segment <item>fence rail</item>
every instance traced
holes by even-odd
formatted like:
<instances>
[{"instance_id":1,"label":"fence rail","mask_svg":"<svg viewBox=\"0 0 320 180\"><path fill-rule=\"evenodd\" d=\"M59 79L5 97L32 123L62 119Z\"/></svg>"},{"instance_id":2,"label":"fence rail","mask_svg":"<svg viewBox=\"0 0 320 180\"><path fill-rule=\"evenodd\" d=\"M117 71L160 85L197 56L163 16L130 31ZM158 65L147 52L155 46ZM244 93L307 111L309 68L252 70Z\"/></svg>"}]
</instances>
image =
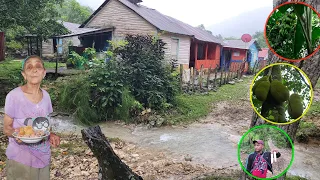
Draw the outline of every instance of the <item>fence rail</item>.
<instances>
[{"instance_id":1,"label":"fence rail","mask_svg":"<svg viewBox=\"0 0 320 180\"><path fill-rule=\"evenodd\" d=\"M246 63L237 63L239 64L234 64L228 68L224 66L220 67L218 64L216 67L209 66L211 67L204 69L202 64L199 69L195 69L197 68L192 67L189 69L184 69L182 63L180 66L180 89L186 93L199 91L202 92L215 91L217 88L222 86L226 84L235 84L236 80L238 80L242 78L244 72L245 64Z\"/></svg>"}]
</instances>

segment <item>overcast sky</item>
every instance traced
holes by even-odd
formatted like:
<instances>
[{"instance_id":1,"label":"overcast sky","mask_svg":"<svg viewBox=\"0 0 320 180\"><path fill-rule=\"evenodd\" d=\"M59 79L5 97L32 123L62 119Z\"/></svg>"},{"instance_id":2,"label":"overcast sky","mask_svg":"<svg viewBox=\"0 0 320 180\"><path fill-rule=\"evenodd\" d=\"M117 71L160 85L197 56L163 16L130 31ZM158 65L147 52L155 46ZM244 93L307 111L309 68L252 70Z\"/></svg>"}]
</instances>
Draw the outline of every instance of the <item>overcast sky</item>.
<instances>
[{"instance_id":1,"label":"overcast sky","mask_svg":"<svg viewBox=\"0 0 320 180\"><path fill-rule=\"evenodd\" d=\"M144 0L141 4L146 6L150 8L153 8L164 14L175 18L194 26L204 24L206 27L220 22L224 20L238 15L244 12L259 8L268 6L272 6L273 0ZM77 0L80 4L89 6L94 10L98 8L105 0Z\"/></svg>"}]
</instances>

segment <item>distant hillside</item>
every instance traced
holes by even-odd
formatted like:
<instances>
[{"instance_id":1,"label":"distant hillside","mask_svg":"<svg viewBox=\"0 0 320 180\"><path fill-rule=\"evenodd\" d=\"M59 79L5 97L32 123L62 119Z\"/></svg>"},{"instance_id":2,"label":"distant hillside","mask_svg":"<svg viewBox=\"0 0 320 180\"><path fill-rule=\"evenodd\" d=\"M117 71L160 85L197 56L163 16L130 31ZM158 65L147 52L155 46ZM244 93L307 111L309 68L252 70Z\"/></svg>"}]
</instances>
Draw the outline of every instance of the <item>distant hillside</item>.
<instances>
[{"instance_id":1,"label":"distant hillside","mask_svg":"<svg viewBox=\"0 0 320 180\"><path fill-rule=\"evenodd\" d=\"M230 36L239 37L244 33L248 33L252 35L257 31L263 31L265 23L269 15L272 11L273 10L272 5L270 6L261 8L246 12L230 19L225 20L225 21L208 27L207 29L211 31L212 31L213 35L216 35L220 34L224 37L232 37Z\"/></svg>"}]
</instances>

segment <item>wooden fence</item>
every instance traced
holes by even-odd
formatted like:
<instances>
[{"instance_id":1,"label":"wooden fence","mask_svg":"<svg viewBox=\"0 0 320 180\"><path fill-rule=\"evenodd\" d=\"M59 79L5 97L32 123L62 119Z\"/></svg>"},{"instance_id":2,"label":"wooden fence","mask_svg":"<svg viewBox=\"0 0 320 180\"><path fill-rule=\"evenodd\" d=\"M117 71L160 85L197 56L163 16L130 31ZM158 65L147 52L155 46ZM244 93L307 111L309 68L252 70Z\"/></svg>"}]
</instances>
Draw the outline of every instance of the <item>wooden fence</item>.
<instances>
[{"instance_id":1,"label":"wooden fence","mask_svg":"<svg viewBox=\"0 0 320 180\"><path fill-rule=\"evenodd\" d=\"M245 65L245 63L239 63L231 65L229 68L221 67L221 69L218 65L215 67L211 67L211 65L208 69L204 69L202 64L200 69L195 69L197 68L192 67L189 69L184 69L182 64L181 66L180 64L180 84L181 90L185 92L206 91L215 90L216 88L226 84L234 84L236 79L241 79L242 76L244 71Z\"/></svg>"}]
</instances>

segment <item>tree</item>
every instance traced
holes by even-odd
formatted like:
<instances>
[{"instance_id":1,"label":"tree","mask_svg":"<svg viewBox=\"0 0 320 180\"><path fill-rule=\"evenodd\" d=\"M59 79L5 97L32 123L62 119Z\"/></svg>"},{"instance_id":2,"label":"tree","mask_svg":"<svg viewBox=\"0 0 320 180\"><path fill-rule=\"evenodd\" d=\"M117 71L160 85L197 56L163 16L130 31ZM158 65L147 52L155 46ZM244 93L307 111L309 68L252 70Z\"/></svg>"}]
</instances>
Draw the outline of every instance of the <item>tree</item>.
<instances>
[{"instance_id":1,"label":"tree","mask_svg":"<svg viewBox=\"0 0 320 180\"><path fill-rule=\"evenodd\" d=\"M208 33L212 34L213 33L209 30L206 30L205 26L202 24L198 26L197 27L203 30L208 32Z\"/></svg>"},{"instance_id":2,"label":"tree","mask_svg":"<svg viewBox=\"0 0 320 180\"><path fill-rule=\"evenodd\" d=\"M226 40L239 40L241 39L233 36L228 37L224 38Z\"/></svg>"},{"instance_id":3,"label":"tree","mask_svg":"<svg viewBox=\"0 0 320 180\"><path fill-rule=\"evenodd\" d=\"M61 4L63 5L58 5L57 7L60 17L59 17L62 21L74 23L81 24L90 17L90 16L93 12L93 11L90 7L86 6L82 6L75 0L66 0L66 1Z\"/></svg>"},{"instance_id":4,"label":"tree","mask_svg":"<svg viewBox=\"0 0 320 180\"><path fill-rule=\"evenodd\" d=\"M261 48L267 48L266 40L265 40L263 31L259 31L255 32L255 33L252 37L254 38L252 39L256 39Z\"/></svg>"},{"instance_id":5,"label":"tree","mask_svg":"<svg viewBox=\"0 0 320 180\"><path fill-rule=\"evenodd\" d=\"M319 79L320 75L320 70L319 72L320 64L320 60L319 62L320 54L318 50L313 56L306 60L295 63L291 63L303 70L309 78L311 82L312 87L315 87L316 84ZM294 142L299 125L301 120L298 121L289 125L284 125L278 127L282 128L285 132L287 132L289 136L292 140ZM253 113L252 119L251 123L250 128L263 124L267 123L259 117L254 111ZM270 64L278 62L288 62L282 60L271 52L269 52L269 57L268 64ZM306 0L306 3L310 4L312 6L318 11L320 10L320 2L316 0ZM273 2L273 6L274 8L286 2L289 2L286 0L274 0ZM246 179L247 176L246 173L242 173L241 178L242 179ZM284 180L286 176L286 174L280 178L277 179Z\"/></svg>"},{"instance_id":6,"label":"tree","mask_svg":"<svg viewBox=\"0 0 320 180\"><path fill-rule=\"evenodd\" d=\"M68 32L61 23L57 22L57 16L58 14L56 8L56 4L61 4L63 0L18 0L14 0L10 1L6 0L0 0L0 31L4 31L4 32L8 29L13 28L17 26L20 26L24 28L26 33L36 34L44 39L46 39L51 36L60 34L64 34Z\"/></svg>"}]
</instances>

